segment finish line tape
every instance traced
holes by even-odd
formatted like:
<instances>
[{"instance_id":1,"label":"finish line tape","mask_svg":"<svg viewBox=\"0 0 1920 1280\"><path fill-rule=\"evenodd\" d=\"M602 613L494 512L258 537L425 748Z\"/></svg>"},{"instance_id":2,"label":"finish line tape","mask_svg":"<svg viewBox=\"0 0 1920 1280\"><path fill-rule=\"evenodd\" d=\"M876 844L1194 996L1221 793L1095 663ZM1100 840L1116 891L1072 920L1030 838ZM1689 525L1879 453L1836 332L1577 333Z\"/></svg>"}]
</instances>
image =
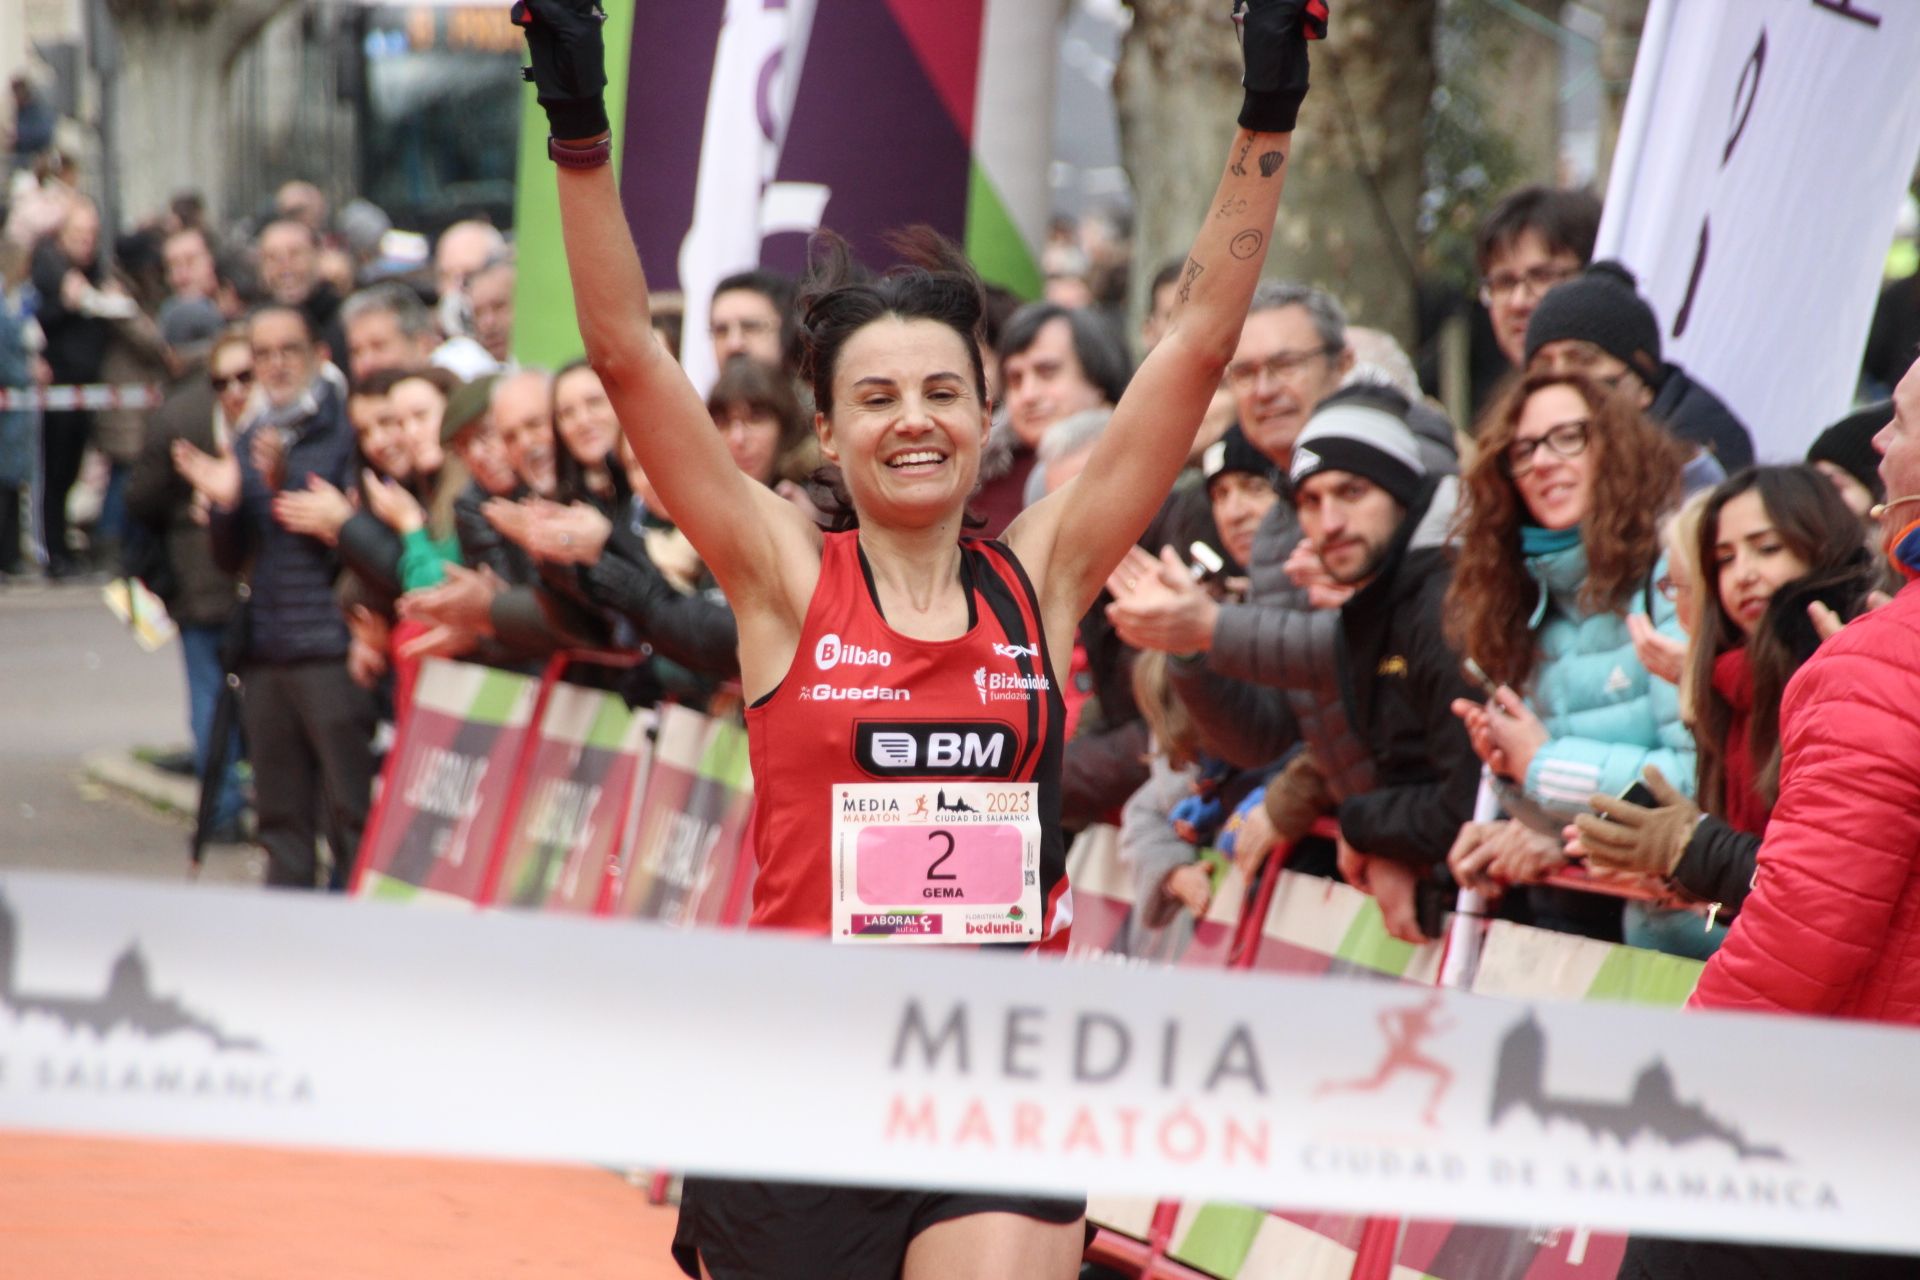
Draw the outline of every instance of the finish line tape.
<instances>
[{"instance_id":1,"label":"finish line tape","mask_svg":"<svg viewBox=\"0 0 1920 1280\"><path fill-rule=\"evenodd\" d=\"M0 1128L634 1165L728 1175L1071 1194L1157 1195L1522 1226L1561 1223L1662 1234L1918 1252L1920 1033L1858 1024L1587 1005L1528 1005L1380 983L1076 964L928 949L887 956L805 940L505 913L465 914L261 891L145 885L23 873L0 877Z\"/></svg>"},{"instance_id":2,"label":"finish line tape","mask_svg":"<svg viewBox=\"0 0 1920 1280\"><path fill-rule=\"evenodd\" d=\"M157 407L164 398L163 387L145 384L69 384L37 388L0 387L0 411L40 409L57 412L80 410L143 410Z\"/></svg>"}]
</instances>

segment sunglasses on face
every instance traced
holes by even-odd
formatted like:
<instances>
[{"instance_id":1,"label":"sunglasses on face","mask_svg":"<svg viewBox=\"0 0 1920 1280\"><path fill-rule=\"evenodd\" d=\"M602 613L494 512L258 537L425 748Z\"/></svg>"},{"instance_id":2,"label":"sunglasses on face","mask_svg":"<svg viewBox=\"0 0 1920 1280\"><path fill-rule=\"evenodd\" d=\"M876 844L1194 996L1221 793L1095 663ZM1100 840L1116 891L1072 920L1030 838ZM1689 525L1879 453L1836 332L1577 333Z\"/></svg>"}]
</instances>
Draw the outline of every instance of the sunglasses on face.
<instances>
[{"instance_id":1,"label":"sunglasses on face","mask_svg":"<svg viewBox=\"0 0 1920 1280\"><path fill-rule=\"evenodd\" d=\"M219 376L212 377L211 382L214 389L217 393L223 393L232 387L239 387L251 386L254 380L254 372L248 368L223 377Z\"/></svg>"}]
</instances>

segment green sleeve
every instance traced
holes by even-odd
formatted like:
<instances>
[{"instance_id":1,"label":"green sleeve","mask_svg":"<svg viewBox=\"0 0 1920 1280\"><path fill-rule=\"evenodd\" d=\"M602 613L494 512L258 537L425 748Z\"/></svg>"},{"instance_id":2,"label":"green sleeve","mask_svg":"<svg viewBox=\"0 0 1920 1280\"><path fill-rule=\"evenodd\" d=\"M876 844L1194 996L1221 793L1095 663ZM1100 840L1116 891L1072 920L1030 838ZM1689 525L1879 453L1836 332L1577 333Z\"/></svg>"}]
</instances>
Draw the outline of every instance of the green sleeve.
<instances>
[{"instance_id":1,"label":"green sleeve","mask_svg":"<svg viewBox=\"0 0 1920 1280\"><path fill-rule=\"evenodd\" d=\"M436 541L422 528L403 535L399 570L402 588L408 592L436 585L445 580L444 564L461 562L458 539L453 536Z\"/></svg>"}]
</instances>

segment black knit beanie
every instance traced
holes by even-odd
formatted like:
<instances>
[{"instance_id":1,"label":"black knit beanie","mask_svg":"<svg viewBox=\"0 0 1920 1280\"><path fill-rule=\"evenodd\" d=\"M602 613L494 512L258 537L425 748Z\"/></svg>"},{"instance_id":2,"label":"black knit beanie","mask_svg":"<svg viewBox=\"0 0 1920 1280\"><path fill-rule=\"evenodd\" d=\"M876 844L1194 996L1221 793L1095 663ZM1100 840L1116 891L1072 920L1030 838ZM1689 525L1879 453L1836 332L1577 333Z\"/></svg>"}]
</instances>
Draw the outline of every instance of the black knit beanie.
<instances>
[{"instance_id":1,"label":"black knit beanie","mask_svg":"<svg viewBox=\"0 0 1920 1280\"><path fill-rule=\"evenodd\" d=\"M1663 365L1659 324L1650 306L1636 291L1637 279L1624 265L1610 260L1593 263L1581 276L1553 288L1540 300L1529 321L1525 342L1525 357L1529 363L1542 346L1557 340L1587 341L1625 363L1651 385L1656 382Z\"/></svg>"},{"instance_id":2,"label":"black knit beanie","mask_svg":"<svg viewBox=\"0 0 1920 1280\"><path fill-rule=\"evenodd\" d=\"M1828 427L1815 440L1805 456L1809 464L1825 461L1835 464L1859 481L1871 492L1876 502L1884 500L1885 490L1878 471L1879 455L1871 443L1872 438L1892 420L1893 402L1886 400L1857 410Z\"/></svg>"},{"instance_id":3,"label":"black knit beanie","mask_svg":"<svg viewBox=\"0 0 1920 1280\"><path fill-rule=\"evenodd\" d=\"M1202 453L1201 468L1204 482L1210 491L1214 478L1228 472L1241 472L1258 476L1277 486L1280 473L1275 464L1249 442L1242 430L1236 423Z\"/></svg>"}]
</instances>

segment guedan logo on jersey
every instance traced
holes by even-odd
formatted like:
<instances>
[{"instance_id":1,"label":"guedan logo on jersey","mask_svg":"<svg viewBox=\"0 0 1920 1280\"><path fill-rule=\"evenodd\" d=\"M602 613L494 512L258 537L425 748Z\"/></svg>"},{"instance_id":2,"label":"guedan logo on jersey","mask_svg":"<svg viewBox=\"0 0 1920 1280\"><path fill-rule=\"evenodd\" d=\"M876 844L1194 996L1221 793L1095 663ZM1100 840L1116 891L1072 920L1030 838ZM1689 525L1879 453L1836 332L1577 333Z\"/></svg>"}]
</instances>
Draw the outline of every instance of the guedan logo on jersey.
<instances>
[{"instance_id":1,"label":"guedan logo on jersey","mask_svg":"<svg viewBox=\"0 0 1920 1280\"><path fill-rule=\"evenodd\" d=\"M1007 778L1013 776L1018 752L1014 731L1004 723L992 721L909 722L895 721L857 721L855 725L855 757L861 768L873 777L928 777Z\"/></svg>"}]
</instances>

